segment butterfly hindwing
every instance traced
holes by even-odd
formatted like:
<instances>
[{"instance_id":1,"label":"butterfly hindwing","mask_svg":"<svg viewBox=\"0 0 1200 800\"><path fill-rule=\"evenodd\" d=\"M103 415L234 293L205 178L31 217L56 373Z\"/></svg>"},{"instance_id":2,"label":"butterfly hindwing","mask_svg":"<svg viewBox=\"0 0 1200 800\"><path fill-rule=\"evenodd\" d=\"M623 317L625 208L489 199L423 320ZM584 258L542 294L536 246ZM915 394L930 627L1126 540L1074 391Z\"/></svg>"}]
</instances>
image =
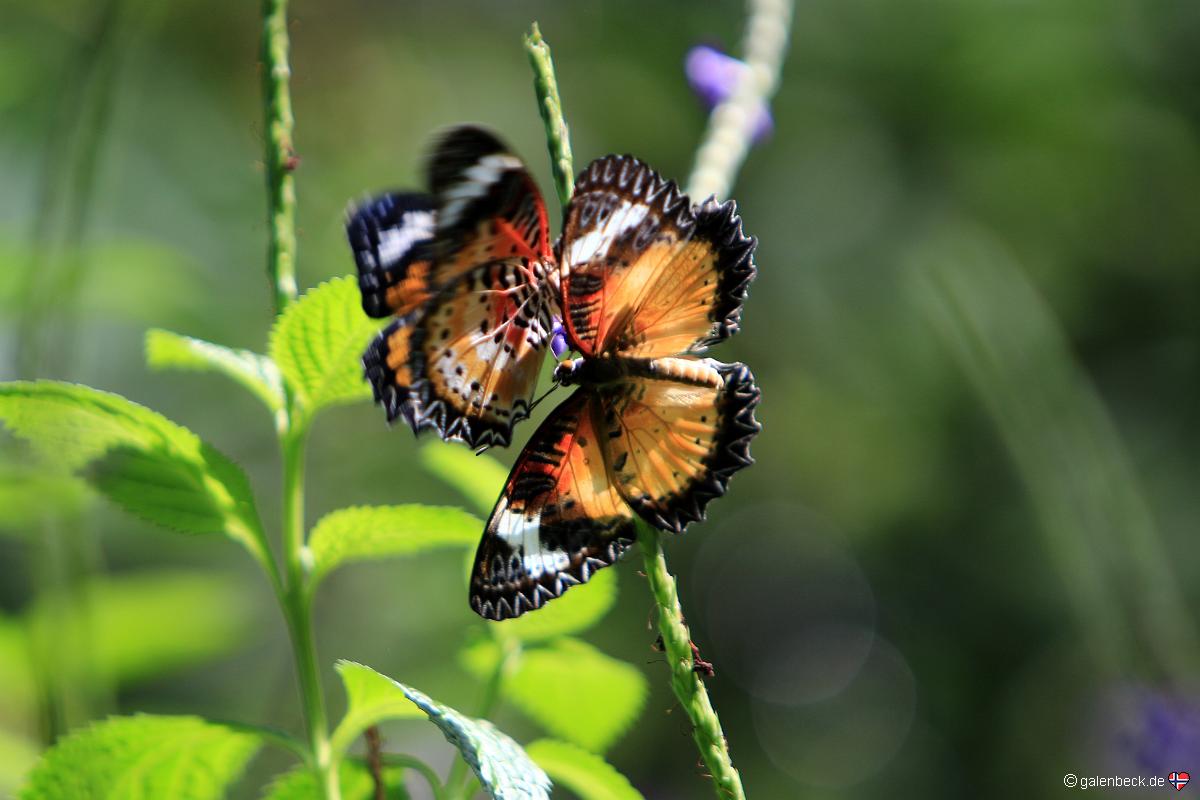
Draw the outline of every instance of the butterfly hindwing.
<instances>
[{"instance_id":1,"label":"butterfly hindwing","mask_svg":"<svg viewBox=\"0 0 1200 800\"><path fill-rule=\"evenodd\" d=\"M665 358L644 364L638 374L600 390L602 439L611 479L625 500L646 520L660 529L679 533L689 523L703 518L708 501L725 493L732 474L754 462L749 453L750 440L762 429L753 414L761 395L748 368L742 364L725 364L708 359L688 358Z\"/></svg>"},{"instance_id":2,"label":"butterfly hindwing","mask_svg":"<svg viewBox=\"0 0 1200 800\"><path fill-rule=\"evenodd\" d=\"M591 392L579 390L555 409L534 434L516 462L488 523L475 559L470 588L471 607L484 618L505 619L542 606L576 584L586 582L594 571L612 564L634 541L633 512L609 480L595 422L595 399Z\"/></svg>"},{"instance_id":3,"label":"butterfly hindwing","mask_svg":"<svg viewBox=\"0 0 1200 800\"><path fill-rule=\"evenodd\" d=\"M631 156L610 156L596 160L581 175L568 211L562 241L560 276L567 331L573 346L586 356L618 351L630 357L653 358L699 351L737 331L742 303L755 272L752 256L756 240L744 235L735 204L710 201L696 209L676 186Z\"/></svg>"},{"instance_id":4,"label":"butterfly hindwing","mask_svg":"<svg viewBox=\"0 0 1200 800\"><path fill-rule=\"evenodd\" d=\"M548 298L549 284L539 278L544 266L512 260L491 263L470 271L450 283L412 319L384 330L363 359L378 395L395 394L399 401L391 403L414 429L436 428L444 438L459 438L473 447L510 444L512 427L527 416L551 333Z\"/></svg>"},{"instance_id":5,"label":"butterfly hindwing","mask_svg":"<svg viewBox=\"0 0 1200 800\"><path fill-rule=\"evenodd\" d=\"M432 239L435 229L434 199L428 195L416 193L387 193L369 200L349 211L346 223L347 238L355 257L364 312L373 318L408 314L429 298L429 276Z\"/></svg>"}]
</instances>

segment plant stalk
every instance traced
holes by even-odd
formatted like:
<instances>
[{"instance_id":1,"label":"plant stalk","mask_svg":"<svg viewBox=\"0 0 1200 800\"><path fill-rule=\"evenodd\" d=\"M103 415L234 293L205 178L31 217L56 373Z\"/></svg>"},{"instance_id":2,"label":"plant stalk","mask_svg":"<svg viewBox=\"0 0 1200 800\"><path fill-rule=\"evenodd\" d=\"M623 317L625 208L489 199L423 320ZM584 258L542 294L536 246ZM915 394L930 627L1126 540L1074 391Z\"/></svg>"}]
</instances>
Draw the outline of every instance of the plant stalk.
<instances>
[{"instance_id":1,"label":"plant stalk","mask_svg":"<svg viewBox=\"0 0 1200 800\"><path fill-rule=\"evenodd\" d=\"M276 314L282 312L297 296L295 269L297 247L295 229L296 198L294 172L298 162L293 143L294 122L290 93L289 40L287 26L287 0L264 0L263 11L262 68L264 107L266 130L264 159L268 194L268 226L269 230L268 273L273 290Z\"/></svg>"},{"instance_id":2,"label":"plant stalk","mask_svg":"<svg viewBox=\"0 0 1200 800\"><path fill-rule=\"evenodd\" d=\"M545 126L548 150L558 198L564 211L573 193L574 186L573 161L569 138L569 131L562 110L550 48L541 35L536 21L524 39L524 46L534 73L534 86L540 113Z\"/></svg>"},{"instance_id":3,"label":"plant stalk","mask_svg":"<svg viewBox=\"0 0 1200 800\"><path fill-rule=\"evenodd\" d=\"M727 195L749 150L755 123L755 115L760 103L768 101L776 89L789 38L793 7L793 0L747 0L748 15L744 37L742 58L747 68L736 90L713 110L688 183L687 193L693 201L701 201L713 194L720 200Z\"/></svg>"},{"instance_id":4,"label":"plant stalk","mask_svg":"<svg viewBox=\"0 0 1200 800\"><path fill-rule=\"evenodd\" d=\"M313 632L311 593L308 586L304 514L304 462L307 426L290 406L286 428L280 432L283 470L282 543L286 590L279 596L293 647L302 699L312 766L323 800L340 800L340 788L329 737L329 728ZM294 119L291 107L287 0L264 0L262 45L264 110L266 127L265 155L268 201L268 273L273 289L276 316L297 297L295 216L296 204L294 173L297 161L293 144Z\"/></svg>"},{"instance_id":5,"label":"plant stalk","mask_svg":"<svg viewBox=\"0 0 1200 800\"><path fill-rule=\"evenodd\" d=\"M282 437L282 456L284 473L282 530L284 560L287 574L287 589L281 600L292 643L304 709L304 716L313 769L324 800L340 800L340 790L329 739L328 723L313 631L311 597L307 585L307 570L305 566L304 515L304 453L307 436L305 429L292 429Z\"/></svg>"},{"instance_id":6,"label":"plant stalk","mask_svg":"<svg viewBox=\"0 0 1200 800\"><path fill-rule=\"evenodd\" d=\"M705 685L694 669L691 635L682 614L675 580L668 570L658 531L638 519L638 542L644 558L645 569L658 610L658 623L671 673L672 688L693 725L693 737L720 798L731 800L745 800L740 776L733 765L718 716L710 701Z\"/></svg>"}]
</instances>

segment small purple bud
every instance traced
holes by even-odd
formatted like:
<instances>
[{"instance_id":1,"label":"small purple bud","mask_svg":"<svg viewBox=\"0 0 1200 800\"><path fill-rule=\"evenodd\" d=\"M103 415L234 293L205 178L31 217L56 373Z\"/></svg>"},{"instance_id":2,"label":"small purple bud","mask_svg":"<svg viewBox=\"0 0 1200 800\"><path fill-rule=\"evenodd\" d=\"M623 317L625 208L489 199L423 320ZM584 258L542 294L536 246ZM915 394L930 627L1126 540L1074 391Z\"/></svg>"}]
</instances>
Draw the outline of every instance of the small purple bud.
<instances>
[{"instance_id":1,"label":"small purple bud","mask_svg":"<svg viewBox=\"0 0 1200 800\"><path fill-rule=\"evenodd\" d=\"M560 359L569 349L563 326L560 319L554 316L552 329L551 348L556 359Z\"/></svg>"},{"instance_id":2,"label":"small purple bud","mask_svg":"<svg viewBox=\"0 0 1200 800\"><path fill-rule=\"evenodd\" d=\"M692 47L686 56L685 70L690 86L710 111L736 91L738 82L749 69L743 62L707 45ZM773 129L773 122L767 103L760 101L755 113L753 140L756 144L769 136Z\"/></svg>"}]
</instances>

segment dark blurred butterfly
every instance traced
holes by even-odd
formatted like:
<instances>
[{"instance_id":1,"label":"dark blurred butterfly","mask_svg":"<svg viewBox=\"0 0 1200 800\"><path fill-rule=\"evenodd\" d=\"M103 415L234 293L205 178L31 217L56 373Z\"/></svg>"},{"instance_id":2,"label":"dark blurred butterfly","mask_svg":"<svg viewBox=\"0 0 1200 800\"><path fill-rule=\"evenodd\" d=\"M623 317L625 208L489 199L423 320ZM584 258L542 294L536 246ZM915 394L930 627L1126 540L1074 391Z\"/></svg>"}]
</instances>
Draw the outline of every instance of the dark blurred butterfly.
<instances>
[{"instance_id":1,"label":"dark blurred butterfly","mask_svg":"<svg viewBox=\"0 0 1200 800\"><path fill-rule=\"evenodd\" d=\"M745 364L723 364L696 354L737 332L743 301L755 272L752 255L757 241L744 235L734 202L694 205L677 187L631 156L597 159L580 175L557 250L559 263L557 287L569 345L582 356L559 364L554 373L557 385L578 387L538 428L516 461L484 532L470 580L470 606L483 617L500 620L535 610L614 561L633 543L635 514L661 530L676 532L703 516L708 501L725 493L731 474L752 463L748 444L761 428L753 414L761 394Z\"/></svg>"},{"instance_id":2,"label":"dark blurred butterfly","mask_svg":"<svg viewBox=\"0 0 1200 800\"><path fill-rule=\"evenodd\" d=\"M491 133L473 126L451 128L436 141L427 169L430 194L389 192L350 211L345 229L357 264L364 311L372 317L397 317L370 345L363 356L364 371L391 422L401 416L415 432L435 428L444 439L461 439L473 447L509 444L514 424L527 417L552 330L552 315L557 306L557 281L544 202L522 162Z\"/></svg>"}]
</instances>

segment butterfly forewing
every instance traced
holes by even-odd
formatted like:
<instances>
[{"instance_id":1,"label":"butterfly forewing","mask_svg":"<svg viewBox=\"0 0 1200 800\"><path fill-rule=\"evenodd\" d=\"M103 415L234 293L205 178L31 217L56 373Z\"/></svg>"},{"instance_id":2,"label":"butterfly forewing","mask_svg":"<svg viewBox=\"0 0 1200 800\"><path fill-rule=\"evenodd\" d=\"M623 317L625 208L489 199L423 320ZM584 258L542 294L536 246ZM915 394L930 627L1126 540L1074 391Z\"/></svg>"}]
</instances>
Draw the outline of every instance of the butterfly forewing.
<instances>
[{"instance_id":1,"label":"butterfly forewing","mask_svg":"<svg viewBox=\"0 0 1200 800\"><path fill-rule=\"evenodd\" d=\"M552 258L545 205L535 183L521 160L490 132L472 125L449 129L438 141L429 164L429 183L437 203L438 217L435 253L439 278L445 281L470 268L489 261L511 258L548 261Z\"/></svg>"},{"instance_id":2,"label":"butterfly forewing","mask_svg":"<svg viewBox=\"0 0 1200 800\"><path fill-rule=\"evenodd\" d=\"M581 175L567 214L562 245L560 274L567 331L573 346L586 356L619 352L630 357L653 358L697 351L736 332L745 290L755 273L752 258L755 241L743 234L734 204L709 202L697 210L676 186L631 156L609 156L593 162Z\"/></svg>"},{"instance_id":3,"label":"butterfly forewing","mask_svg":"<svg viewBox=\"0 0 1200 800\"><path fill-rule=\"evenodd\" d=\"M489 521L473 567L470 592L472 609L488 619L505 619L542 606L576 584L587 581L595 570L612 564L634 541L633 512L608 478L594 417L596 412L594 395L581 389L557 407L535 433L516 462Z\"/></svg>"},{"instance_id":4,"label":"butterfly forewing","mask_svg":"<svg viewBox=\"0 0 1200 800\"><path fill-rule=\"evenodd\" d=\"M711 202L698 210L691 237L668 259L662 261L653 277L640 294L624 328L610 336L610 348L627 358L656 358L703 350L737 332L743 302L755 272L753 261L754 239L744 235L733 200L721 205Z\"/></svg>"},{"instance_id":5,"label":"butterfly forewing","mask_svg":"<svg viewBox=\"0 0 1200 800\"><path fill-rule=\"evenodd\" d=\"M749 452L750 441L762 428L753 415L761 395L747 366L740 364L723 364L710 359L666 358L644 365L642 373L600 390L602 442L611 479L625 500L646 520L662 530L680 532L690 522L702 519L709 500L725 494L731 475L753 462Z\"/></svg>"},{"instance_id":6,"label":"butterfly forewing","mask_svg":"<svg viewBox=\"0 0 1200 800\"><path fill-rule=\"evenodd\" d=\"M389 193L371 199L350 211L346 223L347 237L355 258L364 312L375 318L408 314L429 298L429 279L431 248L435 227L434 201L431 196L417 193Z\"/></svg>"}]
</instances>

